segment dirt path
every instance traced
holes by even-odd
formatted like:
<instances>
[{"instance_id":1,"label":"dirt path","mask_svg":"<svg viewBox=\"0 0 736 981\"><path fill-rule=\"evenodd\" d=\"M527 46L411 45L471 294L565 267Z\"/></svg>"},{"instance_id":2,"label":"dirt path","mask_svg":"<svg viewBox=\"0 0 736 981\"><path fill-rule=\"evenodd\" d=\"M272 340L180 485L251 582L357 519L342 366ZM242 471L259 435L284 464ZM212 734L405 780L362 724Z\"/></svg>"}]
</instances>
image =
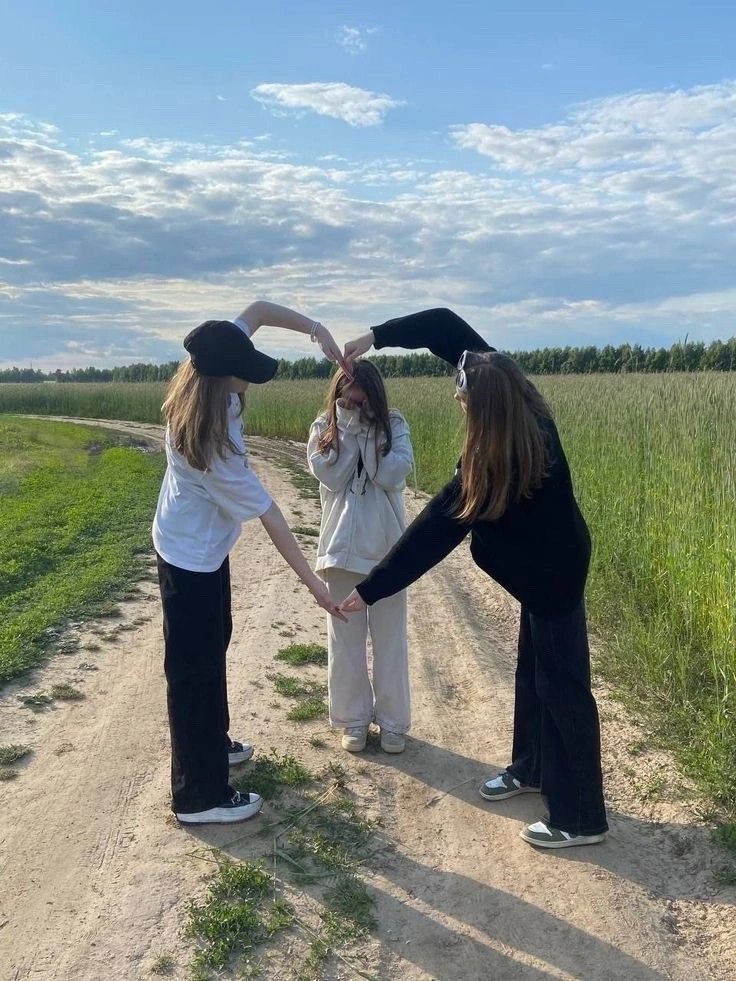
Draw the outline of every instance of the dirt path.
<instances>
[{"instance_id":1,"label":"dirt path","mask_svg":"<svg viewBox=\"0 0 736 981\"><path fill-rule=\"evenodd\" d=\"M384 820L383 835L396 846L375 864L367 880L377 900L379 930L365 950L373 974L382 979L461 981L549 978L630 981L732 979L736 976L735 889L718 884L713 873L723 861L666 758L647 749L644 734L600 691L612 833L602 846L552 854L534 851L517 837L522 823L539 817L539 800L529 796L490 806L477 796L477 783L507 761L510 743L516 614L513 604L472 567L460 550L413 588L410 606L414 726L405 755L348 757L322 723L288 724L265 676L288 631L298 640L321 641L325 632L322 616L255 523L250 523L232 555L235 629L229 660L232 732L266 751L273 746L317 767L333 756L343 760L363 795ZM123 620L108 622L103 640L87 625L79 631L80 650L54 659L23 684L9 684L0 697L0 743L23 742L35 750L18 780L0 786L0 978L53 981L148 978L156 953L172 954L184 979L190 949L179 933L187 900L200 894L208 868L191 854L201 842L224 846L235 837L258 832L258 821L235 830L209 828L195 836L175 826L167 806L168 755L158 600L152 574L137 597L122 604ZM253 439L254 465L293 523L316 525L319 504L300 497L267 441ZM15 695L66 680L84 689L86 699L34 715L20 705ZM111 427L155 442L161 438L157 427L115 423ZM316 731L328 740L329 751L312 748L305 738ZM303 452L297 445L278 444L277 455ZM350 978L347 967L328 976ZM412 513L422 502L407 500Z\"/></svg>"}]
</instances>

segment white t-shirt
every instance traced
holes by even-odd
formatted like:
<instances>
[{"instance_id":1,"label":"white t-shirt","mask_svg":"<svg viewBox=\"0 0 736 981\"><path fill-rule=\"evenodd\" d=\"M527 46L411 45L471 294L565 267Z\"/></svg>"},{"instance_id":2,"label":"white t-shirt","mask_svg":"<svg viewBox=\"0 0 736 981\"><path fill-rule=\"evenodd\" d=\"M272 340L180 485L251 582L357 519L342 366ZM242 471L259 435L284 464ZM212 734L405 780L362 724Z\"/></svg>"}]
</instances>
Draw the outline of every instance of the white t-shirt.
<instances>
[{"instance_id":1,"label":"white t-shirt","mask_svg":"<svg viewBox=\"0 0 736 981\"><path fill-rule=\"evenodd\" d=\"M154 546L161 557L171 565L193 572L212 572L218 569L239 537L243 522L263 515L272 504L272 499L249 466L239 412L240 404L237 395L231 394L228 412L228 431L231 442L238 448L238 455L227 451L225 459L216 454L205 472L194 469L174 447L167 427L165 444L167 464L152 529ZM242 321L235 321L248 334L252 333Z\"/></svg>"}]
</instances>

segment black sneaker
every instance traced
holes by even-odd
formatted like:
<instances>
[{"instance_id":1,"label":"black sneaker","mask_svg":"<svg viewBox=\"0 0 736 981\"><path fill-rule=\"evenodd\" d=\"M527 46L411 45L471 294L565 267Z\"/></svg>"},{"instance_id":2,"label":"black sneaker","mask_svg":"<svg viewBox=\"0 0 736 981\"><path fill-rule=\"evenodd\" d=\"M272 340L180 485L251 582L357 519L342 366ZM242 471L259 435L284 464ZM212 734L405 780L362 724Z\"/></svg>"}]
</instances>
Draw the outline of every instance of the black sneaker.
<instances>
[{"instance_id":1,"label":"black sneaker","mask_svg":"<svg viewBox=\"0 0 736 981\"><path fill-rule=\"evenodd\" d=\"M540 793L540 788L521 784L512 774L506 770L485 782L479 789L480 794L485 800L496 801L507 799L524 793Z\"/></svg>"},{"instance_id":2,"label":"black sneaker","mask_svg":"<svg viewBox=\"0 0 736 981\"><path fill-rule=\"evenodd\" d=\"M254 753L254 747L231 739L229 750L229 766L233 766L247 761L251 759Z\"/></svg>"},{"instance_id":3,"label":"black sneaker","mask_svg":"<svg viewBox=\"0 0 736 981\"><path fill-rule=\"evenodd\" d=\"M261 810L263 803L262 797L255 793L242 793L236 790L232 796L220 805L200 812L188 813L176 813L177 820L183 824L226 824L245 821L255 816Z\"/></svg>"}]
</instances>

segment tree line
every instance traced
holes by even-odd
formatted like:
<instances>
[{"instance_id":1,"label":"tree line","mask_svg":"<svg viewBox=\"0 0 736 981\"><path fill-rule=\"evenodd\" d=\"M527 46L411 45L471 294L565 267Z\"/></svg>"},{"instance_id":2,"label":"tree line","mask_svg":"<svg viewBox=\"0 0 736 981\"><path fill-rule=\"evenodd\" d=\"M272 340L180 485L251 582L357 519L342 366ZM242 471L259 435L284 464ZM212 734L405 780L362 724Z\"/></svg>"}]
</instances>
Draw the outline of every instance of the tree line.
<instances>
[{"instance_id":1,"label":"tree line","mask_svg":"<svg viewBox=\"0 0 736 981\"><path fill-rule=\"evenodd\" d=\"M644 373L722 371L736 371L736 336L726 341L676 343L668 348L646 348L635 344L609 345L599 348L594 346L545 348L527 352L509 352L528 374L577 374L639 372ZM170 380L181 362L171 361L163 364L138 363L114 368L89 368L47 372L31 368L0 369L0 382L157 382ZM431 354L416 353L408 355L377 355L371 358L385 377L443 376L452 374L454 369ZM291 380L329 377L334 367L324 359L303 358L291 361L280 359L278 377Z\"/></svg>"}]
</instances>

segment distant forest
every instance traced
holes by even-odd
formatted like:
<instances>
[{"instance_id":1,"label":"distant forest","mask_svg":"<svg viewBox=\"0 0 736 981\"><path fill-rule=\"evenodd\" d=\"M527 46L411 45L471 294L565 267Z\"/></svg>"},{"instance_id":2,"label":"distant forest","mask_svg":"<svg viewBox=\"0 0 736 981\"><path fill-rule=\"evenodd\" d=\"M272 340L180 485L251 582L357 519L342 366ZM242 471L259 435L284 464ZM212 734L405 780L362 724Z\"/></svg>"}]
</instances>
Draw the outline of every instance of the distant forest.
<instances>
[{"instance_id":1,"label":"distant forest","mask_svg":"<svg viewBox=\"0 0 736 981\"><path fill-rule=\"evenodd\" d=\"M644 348L638 345L567 347L546 348L528 352L509 352L527 373L535 375L558 374L695 372L706 371L736 371L736 336L727 341L677 343L669 348ZM138 363L120 367L100 369L92 367L62 371L45 372L31 368L0 369L0 382L139 382L168 381L178 368L179 361L160 364ZM433 355L416 353L408 355L378 355L371 358L385 377L441 376L453 374L454 369ZM279 360L278 378L289 379L327 378L332 370L332 365L324 359L304 358L295 361Z\"/></svg>"}]
</instances>

